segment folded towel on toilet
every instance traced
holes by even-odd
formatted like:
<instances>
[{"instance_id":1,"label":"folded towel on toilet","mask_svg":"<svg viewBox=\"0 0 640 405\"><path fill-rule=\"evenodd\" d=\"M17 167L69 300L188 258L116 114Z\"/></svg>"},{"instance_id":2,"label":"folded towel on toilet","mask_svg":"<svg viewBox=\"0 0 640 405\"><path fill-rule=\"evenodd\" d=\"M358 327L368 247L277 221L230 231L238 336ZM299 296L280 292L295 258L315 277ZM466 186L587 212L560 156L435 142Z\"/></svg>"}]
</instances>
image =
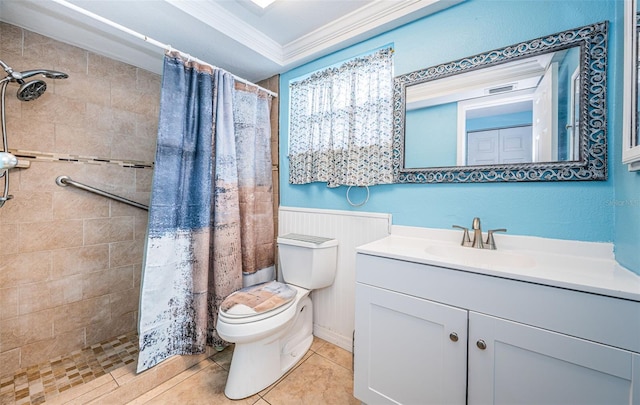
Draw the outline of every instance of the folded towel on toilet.
<instances>
[{"instance_id":1,"label":"folded towel on toilet","mask_svg":"<svg viewBox=\"0 0 640 405\"><path fill-rule=\"evenodd\" d=\"M270 281L263 283L246 287L231 294L221 303L221 310L227 314L236 316L257 314L269 311L277 308L293 300L297 293L295 289L285 284L275 281Z\"/></svg>"}]
</instances>

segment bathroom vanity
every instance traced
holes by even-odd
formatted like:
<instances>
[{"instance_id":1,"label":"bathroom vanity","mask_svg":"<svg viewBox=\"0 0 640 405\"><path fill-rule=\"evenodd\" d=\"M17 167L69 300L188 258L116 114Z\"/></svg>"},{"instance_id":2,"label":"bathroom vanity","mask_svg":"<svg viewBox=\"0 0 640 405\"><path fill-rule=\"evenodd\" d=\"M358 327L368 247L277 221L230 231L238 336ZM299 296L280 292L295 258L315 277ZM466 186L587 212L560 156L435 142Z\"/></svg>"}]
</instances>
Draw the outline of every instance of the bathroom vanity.
<instances>
[{"instance_id":1,"label":"bathroom vanity","mask_svg":"<svg viewBox=\"0 0 640 405\"><path fill-rule=\"evenodd\" d=\"M512 404L519 403L640 404L640 277L617 265L605 244L548 240L537 238L500 236L497 251L479 251L459 246L455 233L447 231L421 233L413 231L390 236L357 248L356 280L354 395L367 404Z\"/></svg>"}]
</instances>

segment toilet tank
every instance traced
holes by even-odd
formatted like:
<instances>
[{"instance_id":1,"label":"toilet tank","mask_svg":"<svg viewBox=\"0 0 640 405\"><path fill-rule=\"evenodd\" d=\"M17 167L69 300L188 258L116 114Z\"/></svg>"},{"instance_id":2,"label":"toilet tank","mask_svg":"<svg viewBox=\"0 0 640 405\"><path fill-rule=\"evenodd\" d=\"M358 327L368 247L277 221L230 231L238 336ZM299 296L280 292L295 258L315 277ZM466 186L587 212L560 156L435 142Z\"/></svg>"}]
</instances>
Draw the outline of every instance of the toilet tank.
<instances>
[{"instance_id":1,"label":"toilet tank","mask_svg":"<svg viewBox=\"0 0 640 405\"><path fill-rule=\"evenodd\" d=\"M317 289L329 286L333 283L335 277L337 265L337 249L338 243L337 239L291 233L277 238L281 274L285 282L307 289Z\"/></svg>"}]
</instances>

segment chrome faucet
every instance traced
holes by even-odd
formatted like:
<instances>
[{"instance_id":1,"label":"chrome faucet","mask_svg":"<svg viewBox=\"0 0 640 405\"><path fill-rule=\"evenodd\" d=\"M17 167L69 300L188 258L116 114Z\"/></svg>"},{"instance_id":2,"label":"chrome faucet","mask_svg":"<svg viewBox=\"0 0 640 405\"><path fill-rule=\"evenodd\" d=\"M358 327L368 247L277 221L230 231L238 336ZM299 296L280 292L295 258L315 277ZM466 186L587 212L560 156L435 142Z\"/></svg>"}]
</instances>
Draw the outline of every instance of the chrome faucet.
<instances>
[{"instance_id":1,"label":"chrome faucet","mask_svg":"<svg viewBox=\"0 0 640 405\"><path fill-rule=\"evenodd\" d=\"M463 236L461 246L483 249L496 250L496 245L494 237L494 232L507 232L507 229L503 228L490 230L487 233L487 237L485 242L483 242L483 238L480 220L478 217L475 217L472 222L473 239L470 238L469 229L458 225L453 225L453 227L463 230Z\"/></svg>"}]
</instances>

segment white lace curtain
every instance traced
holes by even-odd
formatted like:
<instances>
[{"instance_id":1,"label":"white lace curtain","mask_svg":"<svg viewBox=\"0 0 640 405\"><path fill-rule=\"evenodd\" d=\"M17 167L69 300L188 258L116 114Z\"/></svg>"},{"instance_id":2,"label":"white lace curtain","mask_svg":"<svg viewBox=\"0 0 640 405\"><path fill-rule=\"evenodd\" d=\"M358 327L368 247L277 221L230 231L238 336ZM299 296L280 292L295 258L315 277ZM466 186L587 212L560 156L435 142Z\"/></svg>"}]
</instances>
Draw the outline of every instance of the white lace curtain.
<instances>
[{"instance_id":1,"label":"white lace curtain","mask_svg":"<svg viewBox=\"0 0 640 405\"><path fill-rule=\"evenodd\" d=\"M350 186L364 186L393 183L392 162L392 99L393 79L392 48L385 48L368 55L352 59L339 66L316 72L309 77L290 85L291 108L290 117L289 150L290 184L300 184L315 182L327 182L327 187Z\"/></svg>"}]
</instances>

